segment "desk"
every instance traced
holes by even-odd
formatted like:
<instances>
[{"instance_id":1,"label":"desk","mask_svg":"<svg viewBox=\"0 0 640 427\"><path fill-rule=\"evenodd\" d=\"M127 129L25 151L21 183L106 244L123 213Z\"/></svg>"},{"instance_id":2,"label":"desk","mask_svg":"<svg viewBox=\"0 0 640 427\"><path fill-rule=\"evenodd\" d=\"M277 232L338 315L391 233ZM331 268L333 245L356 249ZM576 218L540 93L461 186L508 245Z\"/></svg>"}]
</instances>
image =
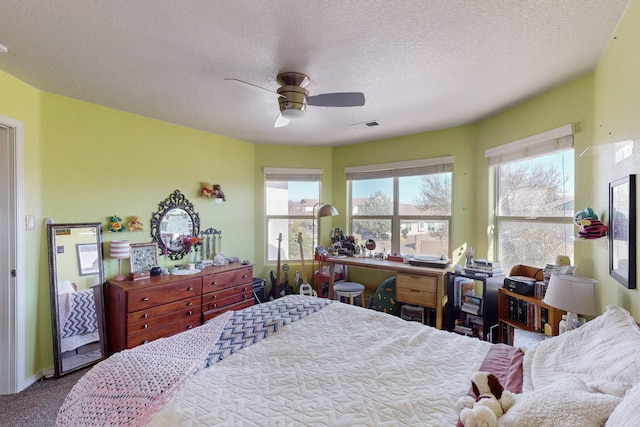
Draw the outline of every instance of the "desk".
<instances>
[{"instance_id":1,"label":"desk","mask_svg":"<svg viewBox=\"0 0 640 427\"><path fill-rule=\"evenodd\" d=\"M396 301L428 307L436 310L436 327L442 330L443 322L443 305L445 296L444 288L446 269L441 269L415 266L399 262L369 258L347 257L328 257L323 261L329 264L329 298L333 298L333 290L335 265L351 266L355 267L391 271L396 272ZM346 269L343 275L347 281Z\"/></svg>"}]
</instances>

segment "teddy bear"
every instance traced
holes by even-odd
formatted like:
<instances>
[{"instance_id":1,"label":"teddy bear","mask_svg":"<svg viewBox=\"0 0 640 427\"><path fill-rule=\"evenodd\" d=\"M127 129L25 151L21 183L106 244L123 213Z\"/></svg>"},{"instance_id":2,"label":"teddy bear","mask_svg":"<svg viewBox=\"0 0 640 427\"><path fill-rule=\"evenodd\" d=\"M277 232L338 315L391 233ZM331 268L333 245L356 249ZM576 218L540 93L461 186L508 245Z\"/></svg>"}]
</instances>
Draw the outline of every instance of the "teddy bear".
<instances>
[{"instance_id":1,"label":"teddy bear","mask_svg":"<svg viewBox=\"0 0 640 427\"><path fill-rule=\"evenodd\" d=\"M116 215L114 215L109 218L109 222L108 229L113 232L122 232L126 230L126 229L121 223L122 220Z\"/></svg>"},{"instance_id":2,"label":"teddy bear","mask_svg":"<svg viewBox=\"0 0 640 427\"><path fill-rule=\"evenodd\" d=\"M580 239L596 239L605 236L608 230L608 226L604 225L598 218L598 217L594 212L592 208L587 207L584 210L576 212L573 219L574 224L578 226L579 230L578 234Z\"/></svg>"},{"instance_id":3,"label":"teddy bear","mask_svg":"<svg viewBox=\"0 0 640 427\"><path fill-rule=\"evenodd\" d=\"M219 199L223 199L223 201L226 201L226 198L224 193L221 187L221 185L217 184L213 186L213 193L214 197Z\"/></svg>"},{"instance_id":4,"label":"teddy bear","mask_svg":"<svg viewBox=\"0 0 640 427\"><path fill-rule=\"evenodd\" d=\"M213 185L209 184L211 183L204 182L202 184L202 197L211 198L213 198L214 190Z\"/></svg>"},{"instance_id":5,"label":"teddy bear","mask_svg":"<svg viewBox=\"0 0 640 427\"><path fill-rule=\"evenodd\" d=\"M143 225L139 216L132 216L129 221L128 226L130 231L143 231Z\"/></svg>"},{"instance_id":6,"label":"teddy bear","mask_svg":"<svg viewBox=\"0 0 640 427\"><path fill-rule=\"evenodd\" d=\"M471 383L475 398L468 396L464 396L458 400L458 406L462 408L460 414L460 420L465 427L496 427L498 420L514 403L514 395L509 391L504 389L498 378L494 374L487 372L476 372L472 377Z\"/></svg>"}]
</instances>

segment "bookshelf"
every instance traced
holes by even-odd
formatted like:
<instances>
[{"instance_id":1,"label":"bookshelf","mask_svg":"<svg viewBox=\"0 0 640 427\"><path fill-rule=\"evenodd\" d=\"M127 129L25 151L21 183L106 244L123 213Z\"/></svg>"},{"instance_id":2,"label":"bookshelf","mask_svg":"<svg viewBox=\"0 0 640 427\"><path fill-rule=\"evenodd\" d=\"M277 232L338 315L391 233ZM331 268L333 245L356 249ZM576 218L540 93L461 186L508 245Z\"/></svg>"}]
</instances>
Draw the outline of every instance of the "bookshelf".
<instances>
[{"instance_id":1,"label":"bookshelf","mask_svg":"<svg viewBox=\"0 0 640 427\"><path fill-rule=\"evenodd\" d=\"M447 277L446 329L451 331L489 341L497 342L495 327L498 323L498 290L503 286L504 276L500 275L488 277L462 273L448 272ZM466 305L464 296L466 292L470 294Z\"/></svg>"},{"instance_id":2,"label":"bookshelf","mask_svg":"<svg viewBox=\"0 0 640 427\"><path fill-rule=\"evenodd\" d=\"M499 342L513 345L513 331L516 329L522 329L527 331L545 333L544 324L549 324L551 334L555 336L559 334L559 323L566 312L552 307L546 304L540 299L533 296L528 296L515 293L503 288L498 289L498 318Z\"/></svg>"}]
</instances>

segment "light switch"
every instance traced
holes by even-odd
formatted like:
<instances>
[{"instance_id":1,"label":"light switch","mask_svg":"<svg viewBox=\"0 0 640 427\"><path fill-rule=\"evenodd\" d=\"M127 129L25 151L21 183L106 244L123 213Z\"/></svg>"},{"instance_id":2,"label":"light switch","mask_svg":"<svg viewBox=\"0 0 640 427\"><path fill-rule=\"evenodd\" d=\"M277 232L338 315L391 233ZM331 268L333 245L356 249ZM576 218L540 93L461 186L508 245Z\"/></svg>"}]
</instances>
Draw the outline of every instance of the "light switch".
<instances>
[{"instance_id":1,"label":"light switch","mask_svg":"<svg viewBox=\"0 0 640 427\"><path fill-rule=\"evenodd\" d=\"M25 230L28 231L34 231L35 229L35 216L33 215L28 215L26 216L25 225Z\"/></svg>"}]
</instances>

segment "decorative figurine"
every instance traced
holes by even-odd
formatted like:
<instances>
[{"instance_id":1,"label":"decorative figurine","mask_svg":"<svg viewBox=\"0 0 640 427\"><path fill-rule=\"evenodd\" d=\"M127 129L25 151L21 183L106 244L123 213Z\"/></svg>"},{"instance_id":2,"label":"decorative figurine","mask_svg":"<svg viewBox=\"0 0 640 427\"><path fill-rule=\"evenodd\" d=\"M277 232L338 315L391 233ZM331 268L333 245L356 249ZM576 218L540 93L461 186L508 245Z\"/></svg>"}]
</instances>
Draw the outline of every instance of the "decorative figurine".
<instances>
[{"instance_id":1,"label":"decorative figurine","mask_svg":"<svg viewBox=\"0 0 640 427\"><path fill-rule=\"evenodd\" d=\"M223 199L221 200L226 201L226 197L221 187L221 185L217 184L215 184L213 188L214 192L213 190L214 197L218 199Z\"/></svg>"},{"instance_id":2,"label":"decorative figurine","mask_svg":"<svg viewBox=\"0 0 640 427\"><path fill-rule=\"evenodd\" d=\"M211 184L207 182L203 182L202 185L202 197L211 198L215 197L214 196L214 188Z\"/></svg>"},{"instance_id":3,"label":"decorative figurine","mask_svg":"<svg viewBox=\"0 0 640 427\"><path fill-rule=\"evenodd\" d=\"M604 225L598 218L598 217L594 212L592 208L587 207L584 211L579 211L574 214L574 224L579 227L579 237L582 239L595 239L600 238L606 235L608 231L608 226Z\"/></svg>"},{"instance_id":4,"label":"decorative figurine","mask_svg":"<svg viewBox=\"0 0 640 427\"><path fill-rule=\"evenodd\" d=\"M143 223L141 222L141 218L138 216L131 216L128 225L130 231L143 231Z\"/></svg>"},{"instance_id":5,"label":"decorative figurine","mask_svg":"<svg viewBox=\"0 0 640 427\"><path fill-rule=\"evenodd\" d=\"M109 217L109 222L108 229L113 232L121 232L126 231L126 229L121 223L121 218L116 215L112 215L114 216Z\"/></svg>"}]
</instances>

